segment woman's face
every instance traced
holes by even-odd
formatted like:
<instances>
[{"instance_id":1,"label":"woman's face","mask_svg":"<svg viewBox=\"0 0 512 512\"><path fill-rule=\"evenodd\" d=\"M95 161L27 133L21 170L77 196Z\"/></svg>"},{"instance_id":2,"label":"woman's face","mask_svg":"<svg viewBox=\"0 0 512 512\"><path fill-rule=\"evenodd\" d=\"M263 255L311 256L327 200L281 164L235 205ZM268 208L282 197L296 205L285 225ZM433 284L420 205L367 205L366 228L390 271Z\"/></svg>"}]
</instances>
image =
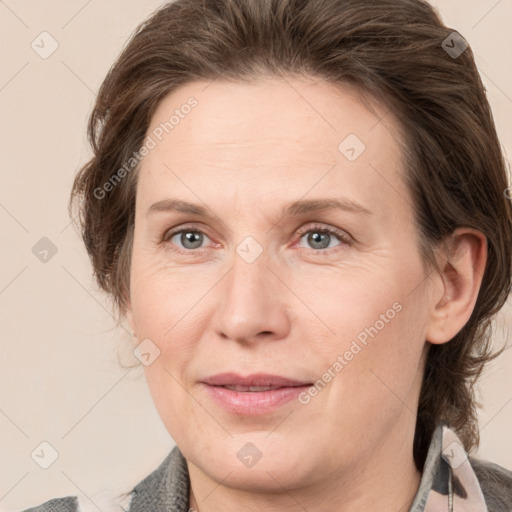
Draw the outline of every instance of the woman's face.
<instances>
[{"instance_id":1,"label":"woman's face","mask_svg":"<svg viewBox=\"0 0 512 512\"><path fill-rule=\"evenodd\" d=\"M377 471L379 460L397 456L412 460L412 444L428 324L429 291L419 252L410 196L399 174L404 172L396 120L382 108L372 115L348 86L344 91L326 83L276 79L247 84L217 81L189 83L160 102L147 133L149 151L142 161L138 183L128 319L144 348L146 377L156 407L167 429L187 459L191 471L232 487L252 489L300 488L361 468L371 459Z\"/></svg>"}]
</instances>

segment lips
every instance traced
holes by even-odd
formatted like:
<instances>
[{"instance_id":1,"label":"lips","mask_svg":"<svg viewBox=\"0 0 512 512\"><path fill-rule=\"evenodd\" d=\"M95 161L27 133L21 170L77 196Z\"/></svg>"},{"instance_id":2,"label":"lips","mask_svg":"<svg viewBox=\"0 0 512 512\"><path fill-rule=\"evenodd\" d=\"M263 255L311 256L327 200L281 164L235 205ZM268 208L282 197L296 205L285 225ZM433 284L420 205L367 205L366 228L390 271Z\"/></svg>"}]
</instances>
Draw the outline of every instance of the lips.
<instances>
[{"instance_id":1,"label":"lips","mask_svg":"<svg viewBox=\"0 0 512 512\"><path fill-rule=\"evenodd\" d=\"M295 387L307 385L312 385L312 383L307 381L293 379L281 376L261 373L247 376L241 376L235 373L223 373L206 378L201 382L213 386L220 386L239 391L261 391L269 389L277 389L283 387ZM256 388L263 388L261 390Z\"/></svg>"},{"instance_id":2,"label":"lips","mask_svg":"<svg viewBox=\"0 0 512 512\"><path fill-rule=\"evenodd\" d=\"M256 392L267 391L277 389L278 389L282 386L248 386L231 385L221 386L223 387L234 391L247 392Z\"/></svg>"},{"instance_id":3,"label":"lips","mask_svg":"<svg viewBox=\"0 0 512 512\"><path fill-rule=\"evenodd\" d=\"M287 404L293 403L301 393L305 391L313 383L281 376L260 373L243 377L234 373L222 373L204 379L201 384L209 399L232 415L245 416L260 416L272 414L278 411Z\"/></svg>"}]
</instances>

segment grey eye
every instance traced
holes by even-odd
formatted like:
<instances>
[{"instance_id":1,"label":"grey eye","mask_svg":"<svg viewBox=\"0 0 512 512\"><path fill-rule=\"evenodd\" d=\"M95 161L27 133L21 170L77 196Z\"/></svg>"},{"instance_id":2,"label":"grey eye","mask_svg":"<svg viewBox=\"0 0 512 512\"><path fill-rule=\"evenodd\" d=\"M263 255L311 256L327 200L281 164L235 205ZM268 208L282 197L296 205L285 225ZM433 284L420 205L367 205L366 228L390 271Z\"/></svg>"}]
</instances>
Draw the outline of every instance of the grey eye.
<instances>
[{"instance_id":1,"label":"grey eye","mask_svg":"<svg viewBox=\"0 0 512 512\"><path fill-rule=\"evenodd\" d=\"M311 229L302 235L301 240L305 239L308 246L315 250L320 250L330 248L335 246L343 242L340 236L334 233L329 230L317 229Z\"/></svg>"},{"instance_id":2,"label":"grey eye","mask_svg":"<svg viewBox=\"0 0 512 512\"><path fill-rule=\"evenodd\" d=\"M177 237L179 237L179 243L185 249L192 250L200 248L204 239L205 235L198 231L187 230L183 230L174 234L170 239L172 243L176 244L177 243L173 240Z\"/></svg>"}]
</instances>

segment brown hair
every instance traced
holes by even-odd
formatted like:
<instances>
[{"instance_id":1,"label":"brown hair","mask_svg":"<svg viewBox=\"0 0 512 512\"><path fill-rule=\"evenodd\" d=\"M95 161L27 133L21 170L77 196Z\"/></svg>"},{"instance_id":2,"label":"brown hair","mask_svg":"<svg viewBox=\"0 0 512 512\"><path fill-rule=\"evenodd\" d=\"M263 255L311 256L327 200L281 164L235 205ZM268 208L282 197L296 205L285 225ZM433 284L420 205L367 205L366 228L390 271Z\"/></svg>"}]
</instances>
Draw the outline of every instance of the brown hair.
<instances>
[{"instance_id":1,"label":"brown hair","mask_svg":"<svg viewBox=\"0 0 512 512\"><path fill-rule=\"evenodd\" d=\"M162 98L188 82L218 78L239 81L286 74L323 79L333 84L349 84L378 100L398 119L405 138L404 160L407 170L406 180L414 202L416 220L421 240L420 248L429 269L434 265L433 249L461 225L476 228L487 236L488 261L476 304L470 320L449 343L430 346L419 403L414 444L414 458L419 471L423 466L427 450L436 422L443 421L456 430L468 452L478 446L479 436L473 387L485 364L498 354L491 353L491 319L507 300L511 284L511 207L505 195L507 184L506 168L484 88L476 68L472 52L461 37L445 26L427 1L416 0L177 0L164 6L139 26L101 85L87 129L94 155L75 178L69 209L78 206L83 239L91 259L98 285L111 296L119 315L125 313L129 287L130 262L133 233L137 170L118 172L143 144L152 114ZM115 186L104 187L116 177Z\"/></svg>"}]
</instances>

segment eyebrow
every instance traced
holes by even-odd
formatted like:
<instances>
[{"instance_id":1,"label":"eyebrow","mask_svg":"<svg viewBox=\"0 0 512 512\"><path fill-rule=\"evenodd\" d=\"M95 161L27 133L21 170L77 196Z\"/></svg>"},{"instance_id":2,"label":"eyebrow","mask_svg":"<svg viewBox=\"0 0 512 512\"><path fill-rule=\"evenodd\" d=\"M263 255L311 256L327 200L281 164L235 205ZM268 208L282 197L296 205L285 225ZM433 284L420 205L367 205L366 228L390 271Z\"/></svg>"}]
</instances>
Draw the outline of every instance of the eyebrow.
<instances>
[{"instance_id":1,"label":"eyebrow","mask_svg":"<svg viewBox=\"0 0 512 512\"><path fill-rule=\"evenodd\" d=\"M355 202L342 198L322 198L324 199L302 200L296 201L288 205L284 210L282 216L288 216L295 217L309 213L332 210L339 210L368 215L373 213L363 206ZM176 199L166 199L153 203L148 209L146 215L148 216L157 212L179 212L204 217L215 217L208 212L208 208L199 205Z\"/></svg>"}]
</instances>

